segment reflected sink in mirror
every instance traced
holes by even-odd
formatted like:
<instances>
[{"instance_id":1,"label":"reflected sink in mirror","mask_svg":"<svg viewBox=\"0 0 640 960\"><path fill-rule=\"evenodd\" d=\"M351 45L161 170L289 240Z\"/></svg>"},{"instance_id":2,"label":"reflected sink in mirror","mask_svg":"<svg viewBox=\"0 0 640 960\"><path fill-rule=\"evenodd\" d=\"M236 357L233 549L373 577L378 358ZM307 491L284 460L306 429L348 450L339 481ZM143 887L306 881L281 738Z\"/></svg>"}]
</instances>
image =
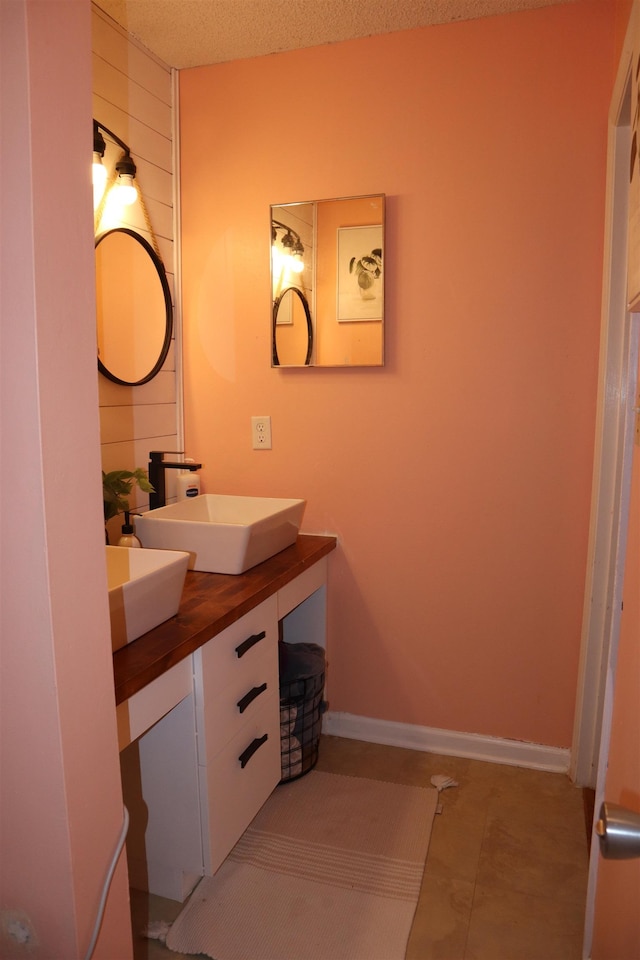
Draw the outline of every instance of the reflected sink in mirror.
<instances>
[{"instance_id":1,"label":"reflected sink in mirror","mask_svg":"<svg viewBox=\"0 0 640 960\"><path fill-rule=\"evenodd\" d=\"M200 571L228 574L240 574L269 558L295 542L303 517L306 501L301 499L285 499L207 494L202 495L150 511L136 517L136 532L145 547L185 550L191 554L188 568Z\"/></svg>"},{"instance_id":2,"label":"reflected sink in mirror","mask_svg":"<svg viewBox=\"0 0 640 960\"><path fill-rule=\"evenodd\" d=\"M188 567L189 556L186 552L106 546L107 575L113 651L119 649L176 614L178 610Z\"/></svg>"}]
</instances>

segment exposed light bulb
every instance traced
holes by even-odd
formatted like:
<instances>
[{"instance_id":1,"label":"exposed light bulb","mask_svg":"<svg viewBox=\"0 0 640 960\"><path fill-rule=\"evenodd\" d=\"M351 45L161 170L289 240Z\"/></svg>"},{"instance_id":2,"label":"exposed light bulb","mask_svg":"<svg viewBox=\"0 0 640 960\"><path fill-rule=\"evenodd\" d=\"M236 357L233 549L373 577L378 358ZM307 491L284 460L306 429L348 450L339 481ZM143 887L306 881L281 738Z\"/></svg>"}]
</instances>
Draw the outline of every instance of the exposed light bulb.
<instances>
[{"instance_id":1,"label":"exposed light bulb","mask_svg":"<svg viewBox=\"0 0 640 960\"><path fill-rule=\"evenodd\" d=\"M94 212L98 208L103 196L106 184L107 176L107 171L102 161L102 158L99 152L94 151L93 156L92 175Z\"/></svg>"},{"instance_id":2,"label":"exposed light bulb","mask_svg":"<svg viewBox=\"0 0 640 960\"><path fill-rule=\"evenodd\" d=\"M116 194L118 203L122 206L128 206L136 202L138 196L138 192L132 175L120 173L114 185L113 192Z\"/></svg>"},{"instance_id":3,"label":"exposed light bulb","mask_svg":"<svg viewBox=\"0 0 640 960\"><path fill-rule=\"evenodd\" d=\"M136 166L127 149L115 166L116 171L118 175L114 185L119 205L126 206L133 204L137 200L138 194L134 179L136 174Z\"/></svg>"}]
</instances>

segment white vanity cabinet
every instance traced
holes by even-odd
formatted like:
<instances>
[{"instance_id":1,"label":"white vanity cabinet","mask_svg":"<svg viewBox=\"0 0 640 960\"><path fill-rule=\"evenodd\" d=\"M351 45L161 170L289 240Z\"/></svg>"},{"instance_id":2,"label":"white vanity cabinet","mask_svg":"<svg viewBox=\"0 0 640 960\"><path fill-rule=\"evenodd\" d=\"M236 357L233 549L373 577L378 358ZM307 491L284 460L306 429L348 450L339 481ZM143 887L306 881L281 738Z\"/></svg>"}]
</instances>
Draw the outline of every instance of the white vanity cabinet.
<instances>
[{"instance_id":1,"label":"white vanity cabinet","mask_svg":"<svg viewBox=\"0 0 640 960\"><path fill-rule=\"evenodd\" d=\"M278 641L277 599L274 594L195 652L193 656L201 819L205 875L213 875L280 780Z\"/></svg>"},{"instance_id":2,"label":"white vanity cabinet","mask_svg":"<svg viewBox=\"0 0 640 960\"><path fill-rule=\"evenodd\" d=\"M184 901L202 875L213 875L281 779L280 710L278 656L278 637L289 643L307 641L325 646L327 553L335 547L335 538L300 536L297 545L245 575L224 577L202 573L188 574L180 612L174 623L166 623L113 654L124 800L132 818L126 845L131 886L174 900ZM165 670L157 667L163 658L171 664Z\"/></svg>"}]
</instances>

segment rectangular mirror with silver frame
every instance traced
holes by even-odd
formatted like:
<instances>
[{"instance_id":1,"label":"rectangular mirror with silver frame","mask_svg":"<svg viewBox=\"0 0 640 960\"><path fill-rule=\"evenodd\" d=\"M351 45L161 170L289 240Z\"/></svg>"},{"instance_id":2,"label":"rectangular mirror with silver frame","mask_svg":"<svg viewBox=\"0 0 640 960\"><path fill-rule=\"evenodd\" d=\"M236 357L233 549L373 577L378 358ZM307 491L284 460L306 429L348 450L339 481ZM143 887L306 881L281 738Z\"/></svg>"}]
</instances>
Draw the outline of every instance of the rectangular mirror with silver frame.
<instances>
[{"instance_id":1,"label":"rectangular mirror with silver frame","mask_svg":"<svg viewBox=\"0 0 640 960\"><path fill-rule=\"evenodd\" d=\"M271 205L272 355L272 367L321 366L382 366L384 362L384 268L385 195L377 195Z\"/></svg>"}]
</instances>

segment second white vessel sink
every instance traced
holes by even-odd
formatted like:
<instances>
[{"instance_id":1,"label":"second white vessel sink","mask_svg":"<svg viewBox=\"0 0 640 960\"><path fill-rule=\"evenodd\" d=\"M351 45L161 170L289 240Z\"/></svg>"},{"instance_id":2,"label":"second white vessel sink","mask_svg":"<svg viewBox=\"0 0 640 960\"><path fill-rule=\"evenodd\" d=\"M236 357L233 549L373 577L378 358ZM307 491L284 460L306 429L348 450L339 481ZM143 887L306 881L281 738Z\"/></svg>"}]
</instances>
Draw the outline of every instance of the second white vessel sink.
<instances>
[{"instance_id":1,"label":"second white vessel sink","mask_svg":"<svg viewBox=\"0 0 640 960\"><path fill-rule=\"evenodd\" d=\"M186 552L106 546L107 573L112 641L112 650L117 650L176 614L179 607L188 565L189 556Z\"/></svg>"},{"instance_id":2,"label":"second white vessel sink","mask_svg":"<svg viewBox=\"0 0 640 960\"><path fill-rule=\"evenodd\" d=\"M207 494L149 511L136 517L136 532L145 547L184 550L190 552L189 568L200 571L229 574L240 574L284 549L296 541L307 501L300 499L286 499Z\"/></svg>"}]
</instances>

